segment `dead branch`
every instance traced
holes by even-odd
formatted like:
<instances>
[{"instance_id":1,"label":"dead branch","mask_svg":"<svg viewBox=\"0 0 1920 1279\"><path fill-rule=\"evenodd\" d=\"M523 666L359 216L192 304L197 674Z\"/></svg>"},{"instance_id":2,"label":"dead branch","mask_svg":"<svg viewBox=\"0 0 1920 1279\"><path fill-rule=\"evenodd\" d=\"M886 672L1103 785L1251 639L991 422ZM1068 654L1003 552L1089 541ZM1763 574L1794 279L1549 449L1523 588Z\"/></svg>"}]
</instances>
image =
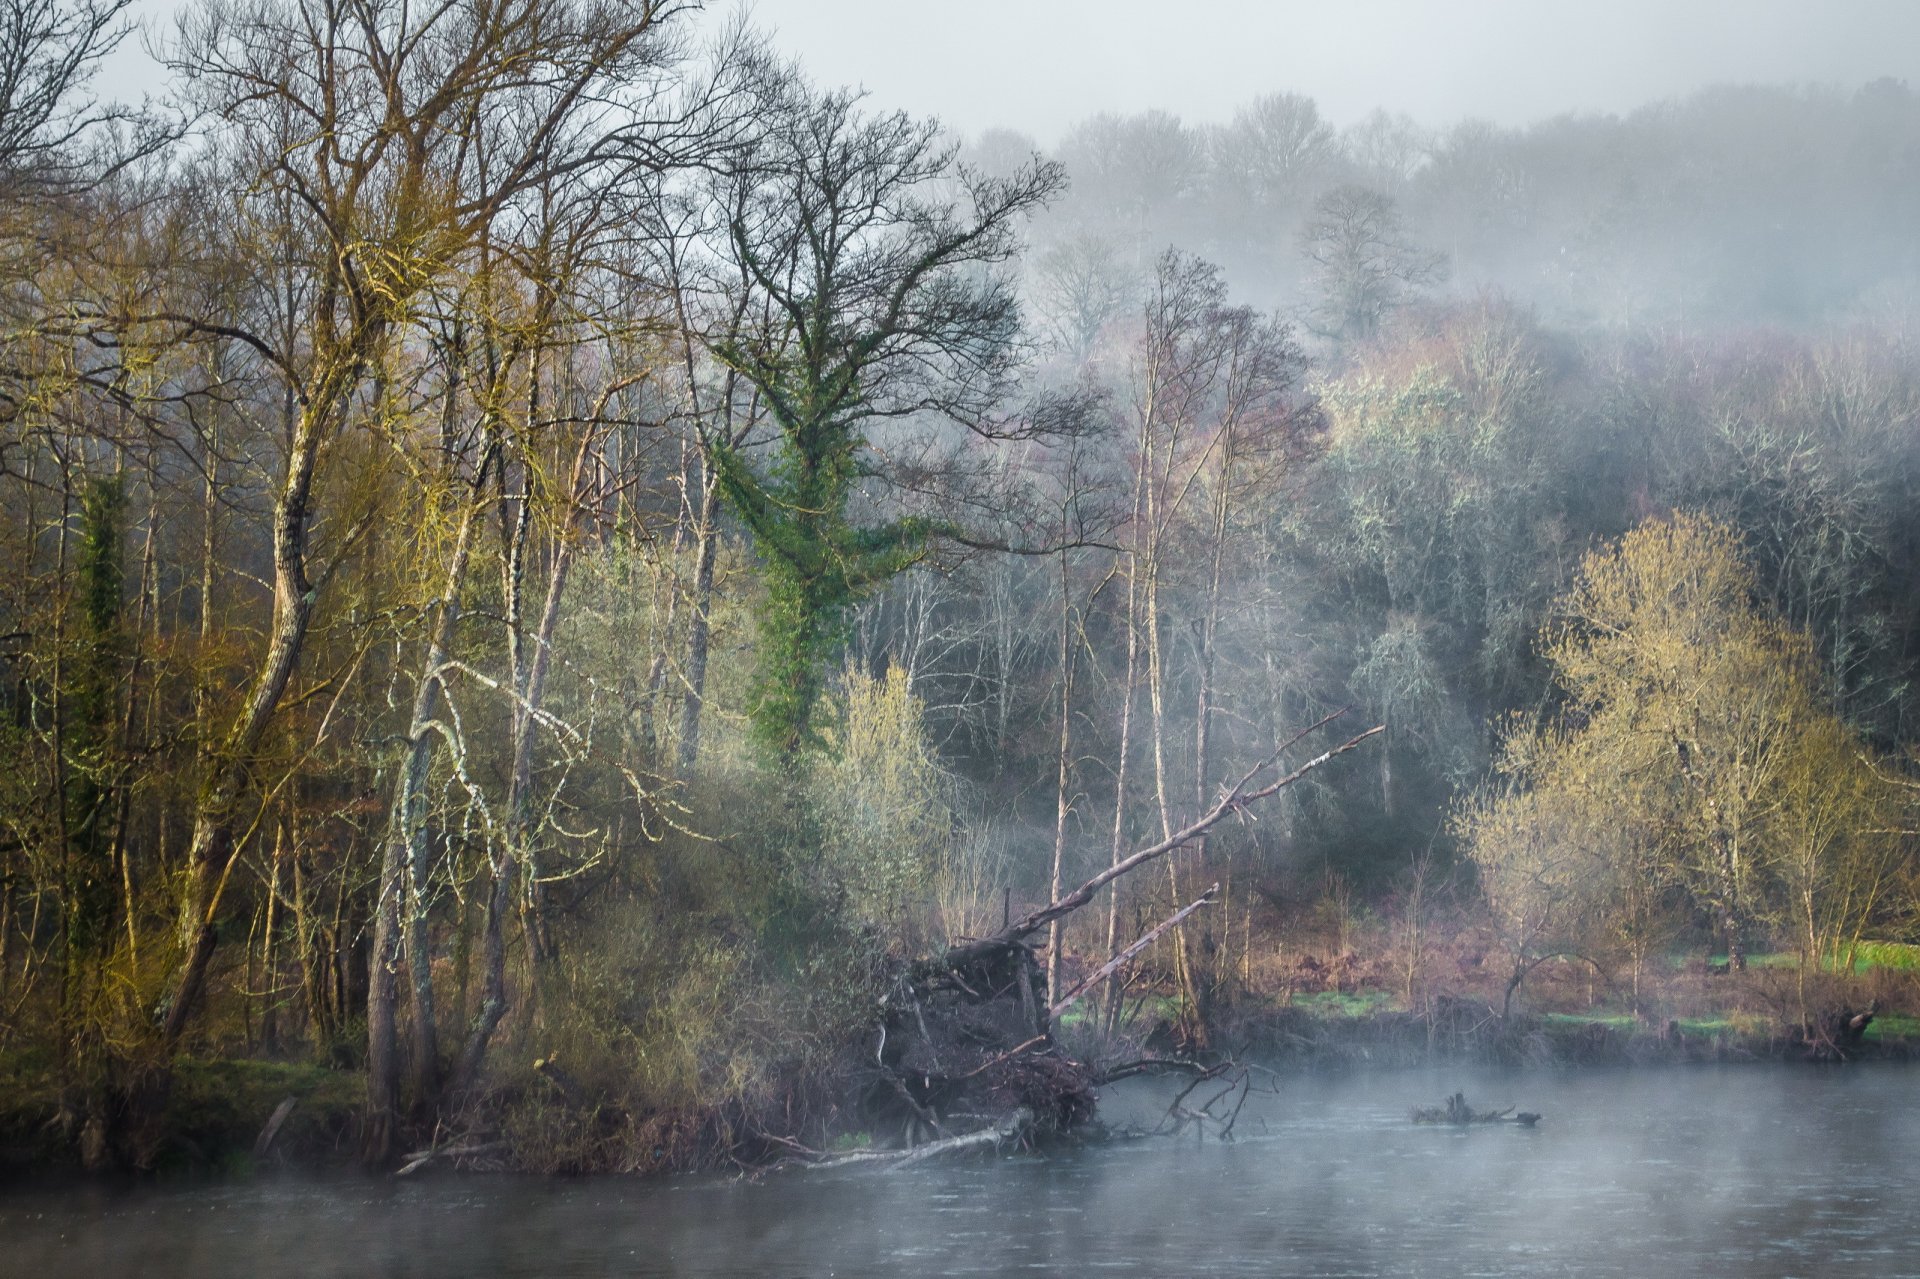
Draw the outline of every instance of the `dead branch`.
<instances>
[{"instance_id":1,"label":"dead branch","mask_svg":"<svg viewBox=\"0 0 1920 1279\"><path fill-rule=\"evenodd\" d=\"M971 1079L1033 1047L1043 1044L1048 1040L1045 1035L1037 1035L990 1059L973 1070L958 1077L960 1081Z\"/></svg>"},{"instance_id":2,"label":"dead branch","mask_svg":"<svg viewBox=\"0 0 1920 1279\"><path fill-rule=\"evenodd\" d=\"M297 1103L296 1096L288 1096L279 1103L257 1137L253 1152L256 1159L265 1156L269 1151L280 1130Z\"/></svg>"},{"instance_id":3,"label":"dead branch","mask_svg":"<svg viewBox=\"0 0 1920 1279\"><path fill-rule=\"evenodd\" d=\"M1384 731L1382 724L1359 734L1267 784L1249 790L1255 778L1276 764L1292 740L1248 771L1211 809L1186 827L1104 869L1067 896L1031 912L985 938L949 950L943 963L950 969L967 967L980 959L1014 946L1050 923L1088 904L1102 887L1141 866L1157 859L1200 837L1229 816L1288 787L1336 757L1358 747L1363 741Z\"/></svg>"},{"instance_id":4,"label":"dead branch","mask_svg":"<svg viewBox=\"0 0 1920 1279\"><path fill-rule=\"evenodd\" d=\"M893 1151L864 1150L851 1152L808 1165L816 1169L828 1169L868 1163L887 1163L898 1169L935 1158L1000 1147L1024 1139L1034 1126L1034 1112L1021 1106L993 1126L976 1132L939 1140L908 1149Z\"/></svg>"},{"instance_id":5,"label":"dead branch","mask_svg":"<svg viewBox=\"0 0 1920 1279\"><path fill-rule=\"evenodd\" d=\"M454 1160L500 1153L510 1149L507 1141L489 1141L436 1148L414 1152L404 1157L402 1167L395 1172L396 1177L408 1176L439 1160Z\"/></svg>"},{"instance_id":6,"label":"dead branch","mask_svg":"<svg viewBox=\"0 0 1920 1279\"><path fill-rule=\"evenodd\" d=\"M586 1103L585 1091L574 1077L560 1066L556 1054L533 1062L533 1070L547 1080L560 1095L567 1105L578 1108Z\"/></svg>"},{"instance_id":7,"label":"dead branch","mask_svg":"<svg viewBox=\"0 0 1920 1279\"><path fill-rule=\"evenodd\" d=\"M1124 1079L1146 1074L1204 1074L1209 1068L1191 1060L1181 1059L1147 1058L1120 1064L1106 1070L1095 1076L1091 1082L1098 1088Z\"/></svg>"},{"instance_id":8,"label":"dead branch","mask_svg":"<svg viewBox=\"0 0 1920 1279\"><path fill-rule=\"evenodd\" d=\"M1221 887L1216 882L1202 896L1150 930L1092 974L1079 983L1049 1009L1050 1017L1057 1018L1087 991L1099 984L1165 933L1200 908L1210 903Z\"/></svg>"}]
</instances>

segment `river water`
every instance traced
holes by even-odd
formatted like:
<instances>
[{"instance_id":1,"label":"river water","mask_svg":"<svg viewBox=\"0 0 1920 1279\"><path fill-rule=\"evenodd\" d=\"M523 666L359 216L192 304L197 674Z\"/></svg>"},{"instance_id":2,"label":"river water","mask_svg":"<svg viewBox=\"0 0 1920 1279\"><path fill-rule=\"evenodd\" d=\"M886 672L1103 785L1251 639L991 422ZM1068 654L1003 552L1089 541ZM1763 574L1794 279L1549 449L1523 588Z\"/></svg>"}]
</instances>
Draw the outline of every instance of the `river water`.
<instances>
[{"instance_id":1,"label":"river water","mask_svg":"<svg viewBox=\"0 0 1920 1279\"><path fill-rule=\"evenodd\" d=\"M185 1188L9 1190L0 1195L0 1276L88 1279L293 1276L412 1279L442 1276L1611 1276L1920 1276L1920 1068L1754 1066L1558 1073L1384 1072L1274 1080L1275 1092L1250 1096L1231 1141L1130 1141L1059 1155L892 1171L856 1169L778 1174L757 1183L696 1178L656 1181L445 1176L416 1182L280 1180ZM1412 1127L1405 1111L1459 1089L1480 1109L1511 1104L1545 1114L1537 1129ZM1165 1110L1161 1084L1119 1088L1104 1104L1109 1119L1153 1119Z\"/></svg>"}]
</instances>

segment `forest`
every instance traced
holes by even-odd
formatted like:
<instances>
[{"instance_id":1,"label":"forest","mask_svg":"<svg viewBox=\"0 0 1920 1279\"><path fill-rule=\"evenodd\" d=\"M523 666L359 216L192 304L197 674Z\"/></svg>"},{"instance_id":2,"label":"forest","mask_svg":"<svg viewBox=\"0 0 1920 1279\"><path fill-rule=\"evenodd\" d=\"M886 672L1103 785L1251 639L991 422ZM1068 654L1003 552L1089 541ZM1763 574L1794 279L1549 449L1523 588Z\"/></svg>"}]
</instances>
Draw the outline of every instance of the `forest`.
<instances>
[{"instance_id":1,"label":"forest","mask_svg":"<svg viewBox=\"0 0 1920 1279\"><path fill-rule=\"evenodd\" d=\"M458 1135L529 1170L645 1170L762 1162L873 1130L876 1091L943 1131L885 1053L906 971L998 936L1033 963L1040 1032L981 1066L1211 1057L1307 1002L1445 1018L1471 998L1501 1023L1551 1006L1676 1027L1702 997L1769 1034L1818 1038L1823 1018L1920 1014L1920 687L1920 98L1905 85L1717 88L1624 115L1429 129L1384 112L1339 129L1307 98L1254 85L1231 122L1198 127L1165 112L1087 118L1050 149L1006 130L967 138L812 79L747 22L677 0L192 0L164 40L169 93L129 107L97 73L128 32L131 0L0 0L0 1142L8 1158L151 1169L222 1106L251 1141L279 1097L377 1168ZM1073 887L1160 849L1063 912Z\"/></svg>"}]
</instances>

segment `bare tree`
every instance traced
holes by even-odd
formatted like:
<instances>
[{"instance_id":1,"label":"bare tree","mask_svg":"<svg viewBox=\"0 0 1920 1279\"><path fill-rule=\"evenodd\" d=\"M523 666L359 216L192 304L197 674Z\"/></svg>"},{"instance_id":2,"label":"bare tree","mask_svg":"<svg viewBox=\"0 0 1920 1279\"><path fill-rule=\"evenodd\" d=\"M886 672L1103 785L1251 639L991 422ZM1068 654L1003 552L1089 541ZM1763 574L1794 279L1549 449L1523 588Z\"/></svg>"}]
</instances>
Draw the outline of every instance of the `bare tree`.
<instances>
[{"instance_id":1,"label":"bare tree","mask_svg":"<svg viewBox=\"0 0 1920 1279\"><path fill-rule=\"evenodd\" d=\"M105 133L109 125L138 123L138 113L126 107L99 104L87 91L103 60L114 51L130 31L123 17L132 0L0 0L0 201L72 190L98 177L98 147L108 142Z\"/></svg>"},{"instance_id":2,"label":"bare tree","mask_svg":"<svg viewBox=\"0 0 1920 1279\"><path fill-rule=\"evenodd\" d=\"M1112 242L1086 232L1046 251L1035 265L1033 287L1037 311L1055 345L1078 364L1085 364L1093 355L1102 333L1132 305L1139 285Z\"/></svg>"},{"instance_id":3,"label":"bare tree","mask_svg":"<svg viewBox=\"0 0 1920 1279\"><path fill-rule=\"evenodd\" d=\"M1301 251L1312 266L1318 298L1309 311L1309 323L1316 333L1342 341L1366 340L1376 334L1383 319L1412 292L1445 279L1446 260L1443 254L1418 248L1405 234L1392 198L1367 187L1348 185L1335 188L1316 201L1311 217L1301 232Z\"/></svg>"},{"instance_id":4,"label":"bare tree","mask_svg":"<svg viewBox=\"0 0 1920 1279\"><path fill-rule=\"evenodd\" d=\"M1339 154L1335 132L1320 114L1314 99L1295 92L1264 95L1237 111L1231 123L1214 137L1213 166L1222 182L1243 193L1254 207L1269 212L1297 207Z\"/></svg>"}]
</instances>

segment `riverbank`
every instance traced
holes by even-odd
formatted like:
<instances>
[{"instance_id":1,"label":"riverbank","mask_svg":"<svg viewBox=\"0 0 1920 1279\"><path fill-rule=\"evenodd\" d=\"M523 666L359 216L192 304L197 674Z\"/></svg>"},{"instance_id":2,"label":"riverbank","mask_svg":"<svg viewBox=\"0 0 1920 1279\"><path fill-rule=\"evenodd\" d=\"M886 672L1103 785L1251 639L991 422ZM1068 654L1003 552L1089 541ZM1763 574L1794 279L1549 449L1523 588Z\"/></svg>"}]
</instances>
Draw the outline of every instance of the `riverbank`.
<instances>
[{"instance_id":1,"label":"riverbank","mask_svg":"<svg viewBox=\"0 0 1920 1279\"><path fill-rule=\"evenodd\" d=\"M1595 1067L1666 1067L1744 1062L1806 1063L1920 1062L1920 1021L1902 1014L1874 1015L1846 1045L1730 1012L1652 1022L1618 1013L1523 1012L1506 1015L1475 998L1442 994L1414 1012L1363 997L1248 999L1222 1014L1214 1052L1294 1077L1435 1067L1559 1070ZM354 1169L365 1098L364 1074L315 1065L244 1060L179 1062L158 1132L152 1176L243 1178L263 1169ZM590 1149L596 1134L725 1129L724 1116L615 1115L596 1103L571 1104L556 1095L537 1128L524 1122L482 1141L443 1141L442 1166L552 1173L557 1147ZM18 1064L0 1083L0 1176L10 1181L83 1171L78 1116L49 1084L22 1076ZM603 1146L605 1163L586 1155L563 1170L579 1172L674 1172L706 1167L752 1165L754 1150L720 1151L713 1132L706 1143L691 1140L673 1151L656 1145L637 1166L627 1143ZM867 1145L874 1136L861 1127L856 1103L859 1080L813 1081L817 1090L844 1096L844 1124L832 1137L840 1145ZM757 1151L771 1158L782 1154L779 1140L763 1135ZM1092 1056L1089 1046L1068 1030L1062 1046ZM1114 1062L1143 1047L1137 1044L1101 1055Z\"/></svg>"},{"instance_id":2,"label":"riverbank","mask_svg":"<svg viewBox=\"0 0 1920 1279\"><path fill-rule=\"evenodd\" d=\"M312 1064L239 1059L204 1060L182 1059L175 1064L165 1105L155 1126L153 1160L144 1172L163 1178L180 1175L247 1176L264 1165L311 1169L352 1166L366 1095L365 1075ZM15 1061L0 1078L0 1177L12 1182L45 1174L83 1174L88 1137L81 1112L48 1077Z\"/></svg>"}]
</instances>

